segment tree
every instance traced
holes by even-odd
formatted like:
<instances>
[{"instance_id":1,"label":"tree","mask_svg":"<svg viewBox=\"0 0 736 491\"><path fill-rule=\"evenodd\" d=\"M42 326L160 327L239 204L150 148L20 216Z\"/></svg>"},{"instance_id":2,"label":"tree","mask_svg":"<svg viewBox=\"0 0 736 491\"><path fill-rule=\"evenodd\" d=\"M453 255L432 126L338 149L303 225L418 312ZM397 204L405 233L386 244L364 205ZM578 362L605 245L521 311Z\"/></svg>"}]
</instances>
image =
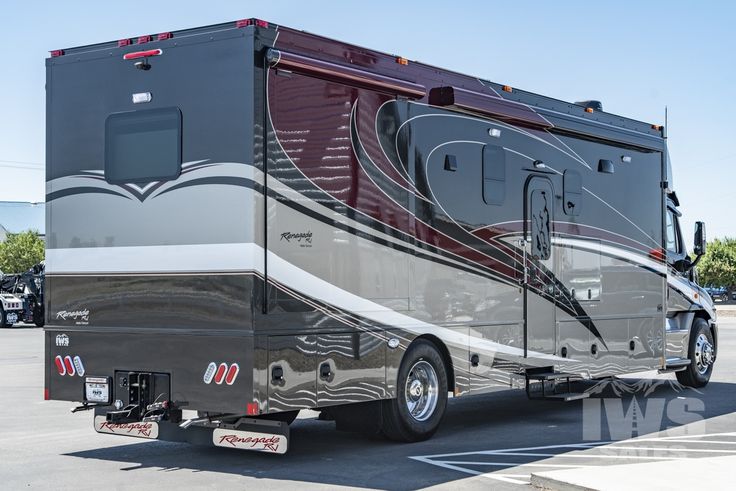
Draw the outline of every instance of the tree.
<instances>
[{"instance_id":1,"label":"tree","mask_svg":"<svg viewBox=\"0 0 736 491\"><path fill-rule=\"evenodd\" d=\"M697 267L699 283L705 285L712 285L732 289L736 284L736 239L732 238L726 238L724 239L716 239L708 243L705 256L699 262Z\"/></svg>"},{"instance_id":2,"label":"tree","mask_svg":"<svg viewBox=\"0 0 736 491\"><path fill-rule=\"evenodd\" d=\"M7 274L21 273L27 270L44 259L45 253L45 245L43 240L33 230L16 234L8 234L7 238L5 242L0 243L0 270Z\"/></svg>"}]
</instances>

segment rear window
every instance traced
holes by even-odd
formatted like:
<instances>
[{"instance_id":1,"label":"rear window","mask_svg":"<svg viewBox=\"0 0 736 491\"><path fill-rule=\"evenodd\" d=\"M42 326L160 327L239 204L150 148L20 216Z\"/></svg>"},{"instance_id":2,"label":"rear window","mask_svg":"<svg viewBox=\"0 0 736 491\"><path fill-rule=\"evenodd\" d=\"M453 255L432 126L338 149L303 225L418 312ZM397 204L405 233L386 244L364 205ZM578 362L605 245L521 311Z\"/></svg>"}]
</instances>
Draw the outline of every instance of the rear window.
<instances>
[{"instance_id":1,"label":"rear window","mask_svg":"<svg viewBox=\"0 0 736 491\"><path fill-rule=\"evenodd\" d=\"M139 182L147 182L174 179L179 175L181 167L181 111L177 108L161 108L113 114L107 118L105 132L105 176L107 181L114 183Z\"/></svg>"}]
</instances>

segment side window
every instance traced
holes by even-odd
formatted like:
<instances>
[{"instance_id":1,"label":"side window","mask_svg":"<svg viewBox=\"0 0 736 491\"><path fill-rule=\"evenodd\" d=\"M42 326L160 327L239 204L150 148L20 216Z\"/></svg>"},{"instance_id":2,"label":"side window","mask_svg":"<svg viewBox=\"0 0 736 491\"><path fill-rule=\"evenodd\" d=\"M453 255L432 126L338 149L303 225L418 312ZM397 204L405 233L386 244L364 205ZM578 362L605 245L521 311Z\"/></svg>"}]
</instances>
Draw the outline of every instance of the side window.
<instances>
[{"instance_id":1,"label":"side window","mask_svg":"<svg viewBox=\"0 0 736 491\"><path fill-rule=\"evenodd\" d=\"M111 114L107 119L105 126L105 177L108 182L115 183L147 182L174 179L179 175L181 168L181 113L178 108L172 107Z\"/></svg>"},{"instance_id":2,"label":"side window","mask_svg":"<svg viewBox=\"0 0 736 491\"><path fill-rule=\"evenodd\" d=\"M579 215L581 210L582 198L582 178L579 172L572 170L565 170L563 177L563 210L566 215Z\"/></svg>"},{"instance_id":3,"label":"side window","mask_svg":"<svg viewBox=\"0 0 736 491\"><path fill-rule=\"evenodd\" d=\"M502 205L505 199L506 163L505 152L503 148L495 145L486 145L483 148L482 165L483 200L486 204L493 205Z\"/></svg>"},{"instance_id":4,"label":"side window","mask_svg":"<svg viewBox=\"0 0 736 491\"><path fill-rule=\"evenodd\" d=\"M672 211L668 209L666 215L666 249L672 251L680 252L678 245L676 225L676 220Z\"/></svg>"}]
</instances>

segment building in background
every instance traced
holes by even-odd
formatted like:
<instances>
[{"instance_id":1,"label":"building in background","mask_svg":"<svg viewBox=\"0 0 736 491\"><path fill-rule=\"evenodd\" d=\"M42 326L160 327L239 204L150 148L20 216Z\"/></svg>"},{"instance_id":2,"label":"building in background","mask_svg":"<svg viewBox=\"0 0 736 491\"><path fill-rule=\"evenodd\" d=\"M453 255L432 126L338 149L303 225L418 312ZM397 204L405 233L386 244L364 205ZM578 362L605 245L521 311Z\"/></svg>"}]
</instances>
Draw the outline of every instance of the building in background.
<instances>
[{"instance_id":1,"label":"building in background","mask_svg":"<svg viewBox=\"0 0 736 491\"><path fill-rule=\"evenodd\" d=\"M45 238L45 203L18 202L0 201L0 242L4 241L8 234L19 233L31 230L37 232L41 238Z\"/></svg>"}]
</instances>

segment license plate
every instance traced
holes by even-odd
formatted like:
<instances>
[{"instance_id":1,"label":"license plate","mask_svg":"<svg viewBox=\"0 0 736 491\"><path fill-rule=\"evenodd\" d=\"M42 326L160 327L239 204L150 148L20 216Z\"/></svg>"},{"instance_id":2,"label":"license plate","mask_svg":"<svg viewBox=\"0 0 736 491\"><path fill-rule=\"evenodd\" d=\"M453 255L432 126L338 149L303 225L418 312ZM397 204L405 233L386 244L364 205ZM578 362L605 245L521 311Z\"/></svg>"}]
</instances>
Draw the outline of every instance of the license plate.
<instances>
[{"instance_id":1,"label":"license plate","mask_svg":"<svg viewBox=\"0 0 736 491\"><path fill-rule=\"evenodd\" d=\"M6 316L6 320L8 324L13 324L17 322L18 320L18 315L15 313L7 313Z\"/></svg>"},{"instance_id":2,"label":"license plate","mask_svg":"<svg viewBox=\"0 0 736 491\"><path fill-rule=\"evenodd\" d=\"M105 377L88 377L85 381L85 398L87 402L107 403L109 402L110 386L109 379Z\"/></svg>"}]
</instances>

